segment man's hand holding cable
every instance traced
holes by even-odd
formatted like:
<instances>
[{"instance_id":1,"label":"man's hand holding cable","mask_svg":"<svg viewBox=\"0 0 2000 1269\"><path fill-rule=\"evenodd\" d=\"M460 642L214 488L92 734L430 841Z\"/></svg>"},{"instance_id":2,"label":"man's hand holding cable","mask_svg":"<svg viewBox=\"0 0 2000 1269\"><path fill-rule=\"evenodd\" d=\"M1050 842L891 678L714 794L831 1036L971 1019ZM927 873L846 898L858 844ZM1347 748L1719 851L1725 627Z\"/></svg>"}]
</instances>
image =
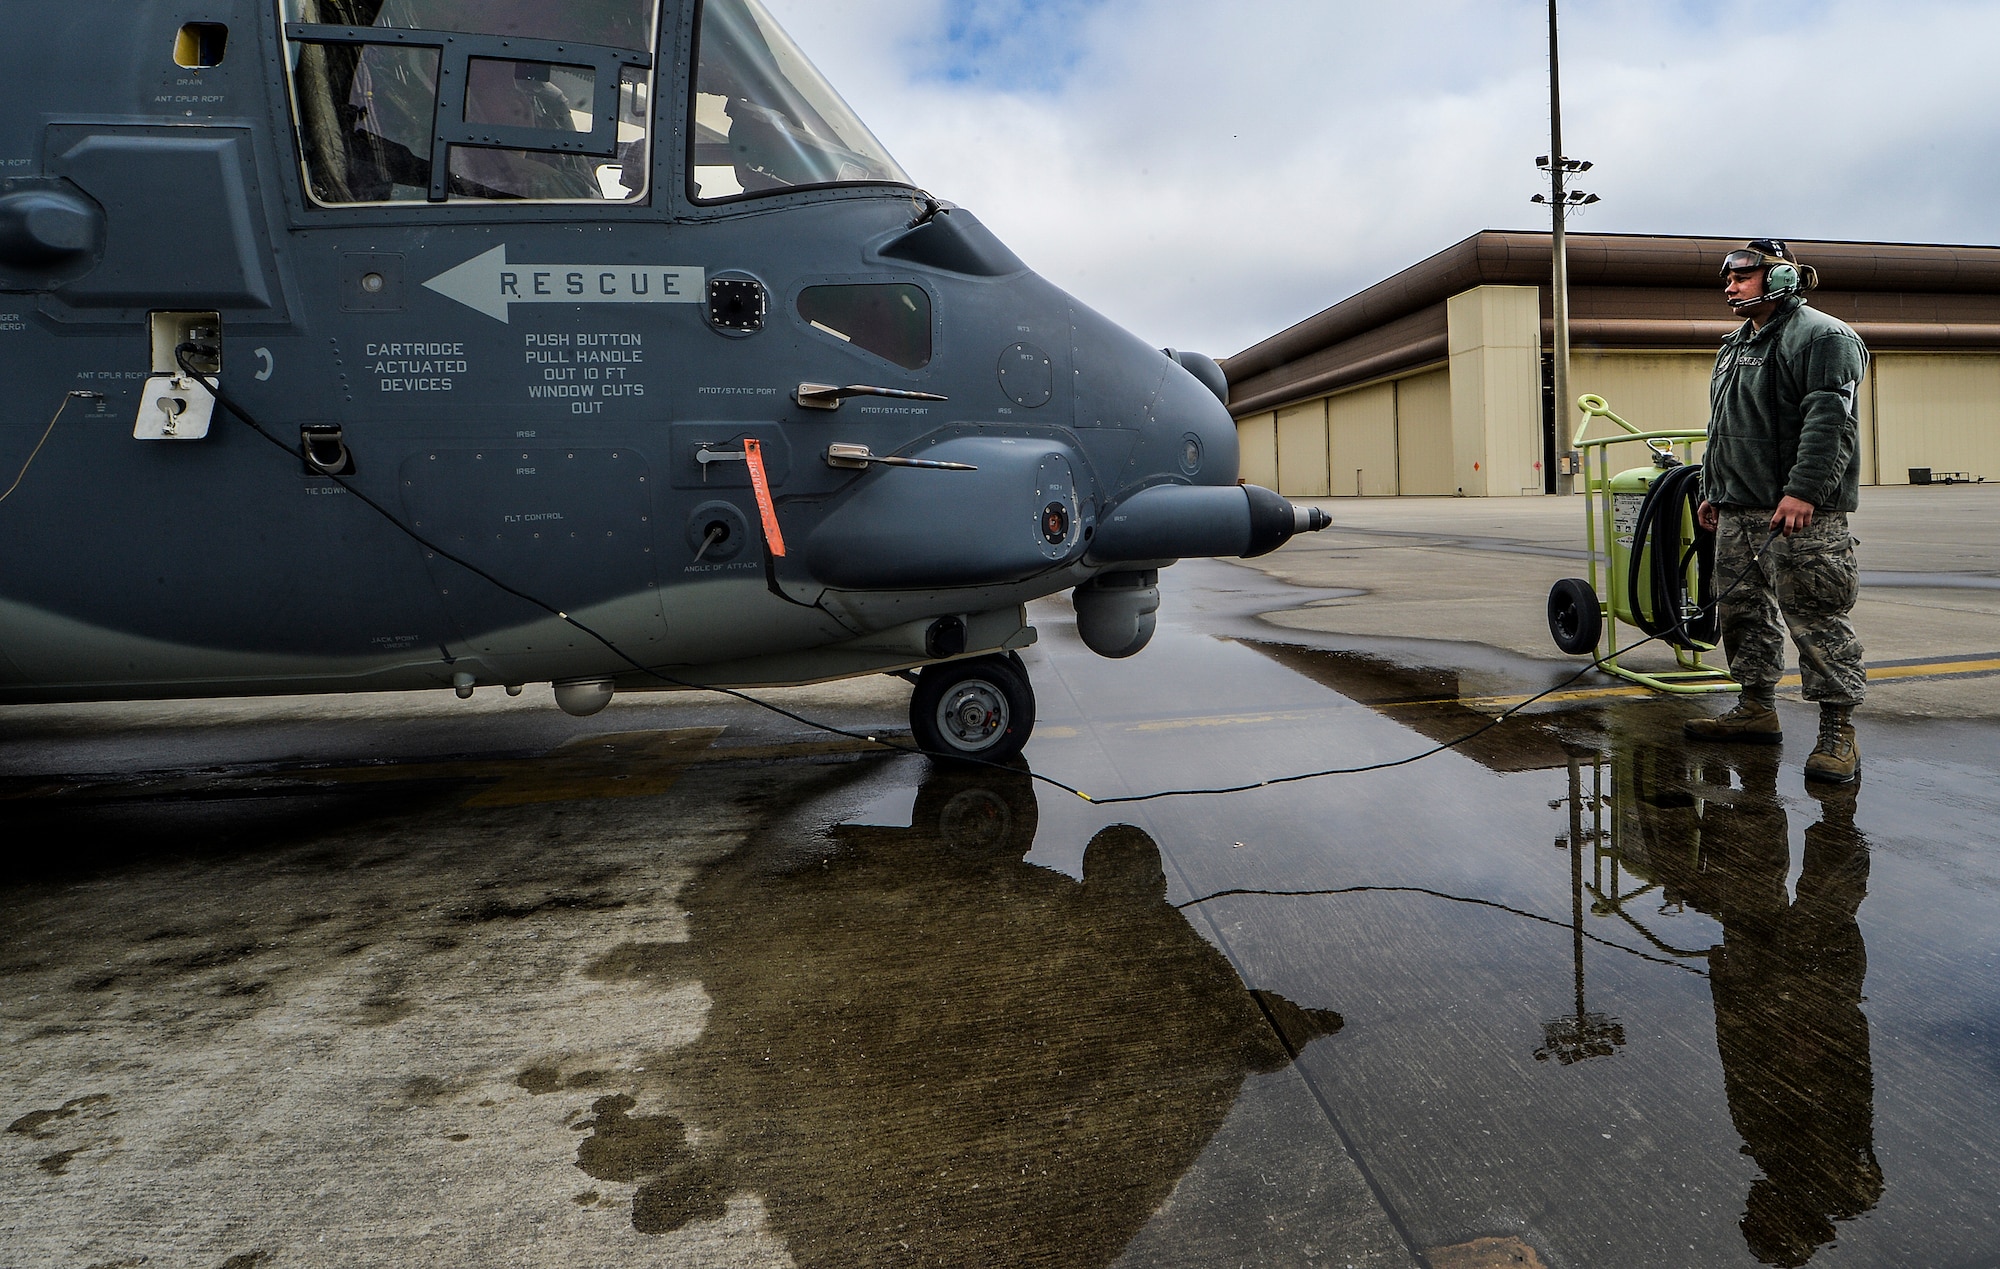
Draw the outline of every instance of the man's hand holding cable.
<instances>
[{"instance_id":1,"label":"man's hand holding cable","mask_svg":"<svg viewBox=\"0 0 2000 1269\"><path fill-rule=\"evenodd\" d=\"M1791 495L1784 495L1775 510L1771 522L1772 530L1783 532L1788 538L1793 532L1810 527L1816 510L1813 504Z\"/></svg>"},{"instance_id":2,"label":"man's hand holding cable","mask_svg":"<svg viewBox=\"0 0 2000 1269\"><path fill-rule=\"evenodd\" d=\"M1696 521L1701 528L1712 533L1718 530L1719 522L1719 508L1712 503L1704 499L1696 509Z\"/></svg>"}]
</instances>

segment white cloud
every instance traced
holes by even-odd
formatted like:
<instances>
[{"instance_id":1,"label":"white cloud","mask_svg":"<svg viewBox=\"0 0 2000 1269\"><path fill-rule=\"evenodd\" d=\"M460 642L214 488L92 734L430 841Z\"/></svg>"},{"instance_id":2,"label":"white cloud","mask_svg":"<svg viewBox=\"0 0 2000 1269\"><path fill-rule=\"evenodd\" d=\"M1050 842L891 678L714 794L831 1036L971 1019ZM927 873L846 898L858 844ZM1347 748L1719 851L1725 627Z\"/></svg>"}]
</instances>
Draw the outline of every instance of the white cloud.
<instances>
[{"instance_id":1,"label":"white cloud","mask_svg":"<svg viewBox=\"0 0 2000 1269\"><path fill-rule=\"evenodd\" d=\"M1050 55L1073 70L1056 78L1002 62L972 81L946 81L948 0L769 0L771 7L919 182L974 211L1044 274L1153 342L1229 354L1480 228L1541 226L1532 158L1548 150L1545 5L1436 0L1385 6L1311 0L1113 0L1072 7L1071 45ZM1993 239L1991 153L2000 87L1987 66L2000 38L2000 6L1968 3L1657 3L1599 0L1564 6L1565 145L1599 164L1584 183L1606 200L1575 226L1581 230L1969 242ZM1001 41L1002 57L1019 57L1024 44Z\"/></svg>"}]
</instances>

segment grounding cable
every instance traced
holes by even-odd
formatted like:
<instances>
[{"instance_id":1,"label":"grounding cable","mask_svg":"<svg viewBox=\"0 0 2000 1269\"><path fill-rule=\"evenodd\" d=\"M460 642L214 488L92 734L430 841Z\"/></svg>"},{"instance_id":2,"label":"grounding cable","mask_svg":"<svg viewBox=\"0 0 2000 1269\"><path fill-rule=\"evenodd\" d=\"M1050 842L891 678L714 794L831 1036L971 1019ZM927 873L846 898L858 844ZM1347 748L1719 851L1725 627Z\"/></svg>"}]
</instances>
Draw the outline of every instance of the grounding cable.
<instances>
[{"instance_id":1,"label":"grounding cable","mask_svg":"<svg viewBox=\"0 0 2000 1269\"><path fill-rule=\"evenodd\" d=\"M512 596L555 617L607 649L634 671L674 688L717 692L816 730L914 756L941 757L911 745L816 720L736 689L682 679L636 660L605 635L558 607L515 587L429 539L340 474L327 475L409 539ZM1097 797L1054 777L1028 770L1028 778L1100 806L1133 804L1175 797L1219 796L1340 775L1355 775L1407 766L1468 743L1536 703L1564 689L1603 665L1608 658L1595 658L1573 674L1541 692L1520 701L1468 733L1402 758L1356 766L1327 768L1224 786L1160 790L1148 793ZM299 452L264 427L191 362L189 353L202 350L191 343L175 348L175 359L184 372L202 382L217 402L259 436L290 456ZM964 755L952 755L949 760L1021 774L1020 767ZM1705 611L1717 607L1748 579L1749 573L1740 574L1729 588L1701 607ZM1778 534L1775 527L1762 546L1752 553L1753 565ZM1651 635L1621 650L1625 654L1664 636Z\"/></svg>"}]
</instances>

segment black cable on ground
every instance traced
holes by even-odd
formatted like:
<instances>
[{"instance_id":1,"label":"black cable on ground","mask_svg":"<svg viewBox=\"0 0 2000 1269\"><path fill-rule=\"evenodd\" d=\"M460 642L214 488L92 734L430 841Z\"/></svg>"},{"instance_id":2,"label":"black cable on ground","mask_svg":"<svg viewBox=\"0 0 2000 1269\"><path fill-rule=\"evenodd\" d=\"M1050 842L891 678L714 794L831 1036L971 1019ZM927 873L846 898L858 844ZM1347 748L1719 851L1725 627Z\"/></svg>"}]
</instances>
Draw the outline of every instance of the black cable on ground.
<instances>
[{"instance_id":1,"label":"black cable on ground","mask_svg":"<svg viewBox=\"0 0 2000 1269\"><path fill-rule=\"evenodd\" d=\"M1250 888L1230 888L1217 891L1175 904L1175 909L1182 910L1230 897L1333 897L1372 893L1414 894L1466 905L1490 908L1533 921L1567 930L1574 928L1571 923L1485 898L1458 895L1426 887L1386 885L1359 885L1350 887L1304 890L1281 890ZM1704 971L1675 960L1659 956L1587 932L1584 937L1603 946L1660 965L1676 968L1699 977L1709 977ZM1706 953L1690 953L1690 957L1706 957Z\"/></svg>"},{"instance_id":2,"label":"black cable on ground","mask_svg":"<svg viewBox=\"0 0 2000 1269\"><path fill-rule=\"evenodd\" d=\"M737 699L810 728L914 756L941 758L918 748L815 720L732 688L687 681L637 661L600 632L553 605L512 586L418 533L399 517L337 473L326 474L413 542L474 574L500 590L554 616L607 649L635 671L674 688L715 692ZM1604 662L1597 658L1561 682L1514 705L1474 731L1405 758L1349 768L1332 768L1223 787L1168 790L1098 799L1063 781L1028 769L1029 778L1097 805L1131 804L1171 797L1224 795L1335 775L1359 774L1408 765L1469 742L1533 704L1569 686ZM292 457L301 452L271 433L190 362L189 353L204 350L189 342L175 348L175 359L185 373L201 382L220 404L266 441ZM1021 774L1021 768L968 756L950 755L950 760ZM1713 608L1742 584L1741 578L1706 607ZM1626 653L1662 637L1652 635L1620 651Z\"/></svg>"},{"instance_id":3,"label":"black cable on ground","mask_svg":"<svg viewBox=\"0 0 2000 1269\"><path fill-rule=\"evenodd\" d=\"M1516 704L1469 733L1403 758L1352 767L1323 769L1229 786L1157 791L1152 793L1098 798L1073 790L1086 800L1098 805L1138 803L1170 797L1230 794L1336 775L1362 774L1409 765L1471 741L1533 704L1569 686L1602 664L1602 659L1595 659L1571 676L1549 688ZM1626 653L1660 637L1652 636L1619 651Z\"/></svg>"},{"instance_id":4,"label":"black cable on ground","mask_svg":"<svg viewBox=\"0 0 2000 1269\"><path fill-rule=\"evenodd\" d=\"M1360 774L1408 765L1462 745L1492 729L1529 706L1571 685L1592 670L1600 668L1607 658L1595 658L1572 676L1516 704L1469 733L1404 758L1353 767L1324 769L1230 786L1160 791L1151 793L1095 799L1079 792L1079 796L1098 805L1137 803L1172 797L1229 794L1334 775ZM1746 572L1737 577L1727 590L1704 605L1704 611L1714 610L1749 578ZM1664 637L1657 633L1619 650L1615 655L1623 655ZM1778 534L1779 529L1773 528L1751 559L1754 565Z\"/></svg>"}]
</instances>

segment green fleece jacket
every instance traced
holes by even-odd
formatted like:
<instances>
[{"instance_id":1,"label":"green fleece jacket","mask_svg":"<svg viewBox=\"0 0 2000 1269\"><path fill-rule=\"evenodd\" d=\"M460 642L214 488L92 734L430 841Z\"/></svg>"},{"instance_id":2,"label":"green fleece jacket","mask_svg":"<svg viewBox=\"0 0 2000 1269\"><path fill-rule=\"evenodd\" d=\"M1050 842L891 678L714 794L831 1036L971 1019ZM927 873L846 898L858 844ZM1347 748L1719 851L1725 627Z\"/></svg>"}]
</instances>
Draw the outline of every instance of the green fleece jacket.
<instances>
[{"instance_id":1,"label":"green fleece jacket","mask_svg":"<svg viewBox=\"0 0 2000 1269\"><path fill-rule=\"evenodd\" d=\"M1747 321L1723 342L1712 378L1708 446L1701 466L1704 499L1721 506L1772 508L1786 495L1802 499L1822 511L1854 511L1858 505L1860 457L1857 393L1865 378L1869 352L1851 327L1806 305L1802 296L1784 300L1778 313L1759 331Z\"/></svg>"}]
</instances>

